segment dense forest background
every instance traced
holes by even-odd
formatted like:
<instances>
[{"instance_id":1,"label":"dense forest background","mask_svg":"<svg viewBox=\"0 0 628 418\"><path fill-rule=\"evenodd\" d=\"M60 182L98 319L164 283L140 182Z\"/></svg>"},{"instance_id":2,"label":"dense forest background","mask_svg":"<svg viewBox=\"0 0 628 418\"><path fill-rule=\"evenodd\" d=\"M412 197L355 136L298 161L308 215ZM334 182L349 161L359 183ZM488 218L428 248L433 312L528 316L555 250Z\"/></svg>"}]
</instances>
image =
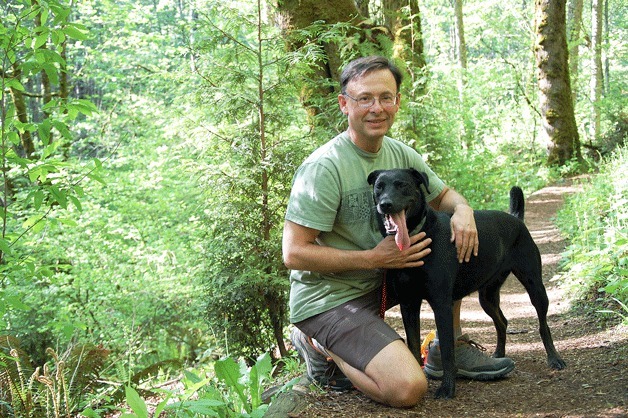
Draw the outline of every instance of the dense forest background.
<instances>
[{"instance_id":1,"label":"dense forest background","mask_svg":"<svg viewBox=\"0 0 628 418\"><path fill-rule=\"evenodd\" d=\"M461 0L262 1L124 0L17 0L0 2L1 117L0 358L0 416L100 416L124 399L141 405L139 394L184 371L188 389L204 387L215 400L193 408L226 408L221 390L236 388L235 412L252 412L260 405L250 401L256 382L280 357L288 370L291 358L283 343L287 327L287 273L281 261L281 229L293 172L309 153L346 127L337 105L337 73L344 63L360 55L379 54L393 58L405 72L401 108L392 135L413 146L448 184L462 193L475 208L506 209L508 188L517 183L528 193L565 176L587 173L595 186L586 203L576 197L559 219L573 246L565 256L563 282L589 308L626 319L628 298L627 173L625 140L628 131L627 16L622 0L539 0L532 2ZM184 411L189 393L174 395ZM233 381L238 372L246 374L247 385Z\"/></svg>"}]
</instances>

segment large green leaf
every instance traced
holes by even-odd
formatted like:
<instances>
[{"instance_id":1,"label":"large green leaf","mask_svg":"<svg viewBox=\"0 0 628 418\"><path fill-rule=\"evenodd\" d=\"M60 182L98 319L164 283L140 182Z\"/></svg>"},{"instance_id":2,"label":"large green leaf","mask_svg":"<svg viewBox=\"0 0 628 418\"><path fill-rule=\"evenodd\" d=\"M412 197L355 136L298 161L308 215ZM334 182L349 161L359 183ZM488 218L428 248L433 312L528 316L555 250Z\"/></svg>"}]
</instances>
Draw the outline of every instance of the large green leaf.
<instances>
[{"instance_id":1,"label":"large green leaf","mask_svg":"<svg viewBox=\"0 0 628 418\"><path fill-rule=\"evenodd\" d=\"M229 357L215 362L215 372L218 379L224 382L230 390L234 390L244 407L250 412L250 407L246 407L248 403L244 385L240 384L240 380L243 376L240 366L234 359Z\"/></svg>"},{"instance_id":2,"label":"large green leaf","mask_svg":"<svg viewBox=\"0 0 628 418\"><path fill-rule=\"evenodd\" d=\"M137 391L130 386L126 386L125 390L126 398L128 404L134 412L136 418L148 418L149 416L148 410L145 402L139 395Z\"/></svg>"}]
</instances>

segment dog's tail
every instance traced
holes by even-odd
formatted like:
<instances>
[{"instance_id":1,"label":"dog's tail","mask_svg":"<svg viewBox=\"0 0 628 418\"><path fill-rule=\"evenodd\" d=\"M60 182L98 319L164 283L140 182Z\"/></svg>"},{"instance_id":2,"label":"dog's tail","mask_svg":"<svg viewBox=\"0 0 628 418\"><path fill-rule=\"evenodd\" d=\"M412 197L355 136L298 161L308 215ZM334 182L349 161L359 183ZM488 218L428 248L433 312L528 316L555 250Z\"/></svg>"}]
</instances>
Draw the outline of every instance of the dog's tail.
<instances>
[{"instance_id":1,"label":"dog's tail","mask_svg":"<svg viewBox=\"0 0 628 418\"><path fill-rule=\"evenodd\" d=\"M517 186L513 186L510 191L510 204L509 213L514 216L523 221L524 217L525 203L523 192L521 188Z\"/></svg>"}]
</instances>

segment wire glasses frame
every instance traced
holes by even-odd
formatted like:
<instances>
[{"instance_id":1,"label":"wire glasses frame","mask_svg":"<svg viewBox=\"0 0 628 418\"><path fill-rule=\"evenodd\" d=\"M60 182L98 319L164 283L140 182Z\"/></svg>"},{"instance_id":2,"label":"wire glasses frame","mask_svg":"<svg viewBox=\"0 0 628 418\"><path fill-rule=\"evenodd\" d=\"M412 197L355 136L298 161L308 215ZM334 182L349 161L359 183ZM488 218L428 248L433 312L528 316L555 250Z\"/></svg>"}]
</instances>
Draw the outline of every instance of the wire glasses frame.
<instances>
[{"instance_id":1,"label":"wire glasses frame","mask_svg":"<svg viewBox=\"0 0 628 418\"><path fill-rule=\"evenodd\" d=\"M368 95L369 96L362 96L358 98L355 98L344 92L343 95L353 100L357 103L359 107L366 109L369 108L375 104L376 100L379 102L382 107L394 107L398 102L398 95L392 95L386 94L382 96L377 97Z\"/></svg>"}]
</instances>

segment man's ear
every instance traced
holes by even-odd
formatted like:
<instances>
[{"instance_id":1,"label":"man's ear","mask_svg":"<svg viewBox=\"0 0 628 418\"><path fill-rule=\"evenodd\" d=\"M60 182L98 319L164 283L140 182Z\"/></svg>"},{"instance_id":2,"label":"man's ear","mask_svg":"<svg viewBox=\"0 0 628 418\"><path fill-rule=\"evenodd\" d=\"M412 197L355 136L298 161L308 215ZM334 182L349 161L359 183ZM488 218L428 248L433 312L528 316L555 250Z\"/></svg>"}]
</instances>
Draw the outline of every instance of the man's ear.
<instances>
[{"instance_id":1,"label":"man's ear","mask_svg":"<svg viewBox=\"0 0 628 418\"><path fill-rule=\"evenodd\" d=\"M347 99L343 94L339 94L338 97L338 101L341 112L346 115L348 114L348 110Z\"/></svg>"}]
</instances>

